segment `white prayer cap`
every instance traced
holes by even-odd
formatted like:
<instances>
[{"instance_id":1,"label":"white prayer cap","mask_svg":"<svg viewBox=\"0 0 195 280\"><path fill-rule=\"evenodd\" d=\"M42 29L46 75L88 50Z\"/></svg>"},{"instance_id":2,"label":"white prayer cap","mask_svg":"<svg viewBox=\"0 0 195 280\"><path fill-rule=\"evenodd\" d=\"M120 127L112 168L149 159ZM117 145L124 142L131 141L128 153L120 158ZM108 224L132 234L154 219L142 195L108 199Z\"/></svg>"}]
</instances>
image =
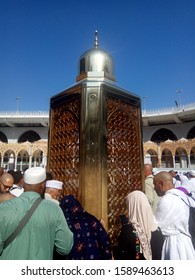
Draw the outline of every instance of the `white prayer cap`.
<instances>
[{"instance_id":1,"label":"white prayer cap","mask_svg":"<svg viewBox=\"0 0 195 280\"><path fill-rule=\"evenodd\" d=\"M190 181L190 180L187 179L183 181L181 185L181 187L185 188L189 193L191 192L192 184Z\"/></svg>"},{"instance_id":2,"label":"white prayer cap","mask_svg":"<svg viewBox=\"0 0 195 280\"><path fill-rule=\"evenodd\" d=\"M40 167L34 167L27 169L24 174L24 182L28 184L38 184L44 181L45 181L46 177L46 172L44 168Z\"/></svg>"},{"instance_id":3,"label":"white prayer cap","mask_svg":"<svg viewBox=\"0 0 195 280\"><path fill-rule=\"evenodd\" d=\"M195 176L195 170L190 170L190 172L189 172L191 176Z\"/></svg>"},{"instance_id":4,"label":"white prayer cap","mask_svg":"<svg viewBox=\"0 0 195 280\"><path fill-rule=\"evenodd\" d=\"M46 188L53 188L61 190L63 185L63 182L55 180L50 180L46 181Z\"/></svg>"},{"instance_id":5,"label":"white prayer cap","mask_svg":"<svg viewBox=\"0 0 195 280\"><path fill-rule=\"evenodd\" d=\"M181 182L186 181L184 180L188 180L187 176L186 176L183 174L180 175Z\"/></svg>"}]
</instances>

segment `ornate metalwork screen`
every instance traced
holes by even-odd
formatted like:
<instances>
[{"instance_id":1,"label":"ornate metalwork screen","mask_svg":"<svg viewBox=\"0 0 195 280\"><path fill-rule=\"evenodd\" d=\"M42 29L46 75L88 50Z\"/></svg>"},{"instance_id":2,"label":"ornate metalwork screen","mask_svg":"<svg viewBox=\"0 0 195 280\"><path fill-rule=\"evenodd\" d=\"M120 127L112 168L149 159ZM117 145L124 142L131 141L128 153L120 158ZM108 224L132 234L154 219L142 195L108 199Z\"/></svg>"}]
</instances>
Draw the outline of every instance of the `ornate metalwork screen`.
<instances>
[{"instance_id":1,"label":"ornate metalwork screen","mask_svg":"<svg viewBox=\"0 0 195 280\"><path fill-rule=\"evenodd\" d=\"M108 181L108 223L109 234L114 244L120 229L119 222L119 215L127 213L126 212L125 198L129 192L137 189L142 190L142 179L141 168L142 156L140 128L140 109L133 106L120 100L112 98L107 98L107 155Z\"/></svg>"},{"instance_id":2,"label":"ornate metalwork screen","mask_svg":"<svg viewBox=\"0 0 195 280\"><path fill-rule=\"evenodd\" d=\"M50 125L50 148L49 155L50 153L49 168L55 179L63 181L64 185L64 194L73 194L77 197L78 196L79 180L79 123L80 101L79 97L73 100L64 102L52 109Z\"/></svg>"}]
</instances>

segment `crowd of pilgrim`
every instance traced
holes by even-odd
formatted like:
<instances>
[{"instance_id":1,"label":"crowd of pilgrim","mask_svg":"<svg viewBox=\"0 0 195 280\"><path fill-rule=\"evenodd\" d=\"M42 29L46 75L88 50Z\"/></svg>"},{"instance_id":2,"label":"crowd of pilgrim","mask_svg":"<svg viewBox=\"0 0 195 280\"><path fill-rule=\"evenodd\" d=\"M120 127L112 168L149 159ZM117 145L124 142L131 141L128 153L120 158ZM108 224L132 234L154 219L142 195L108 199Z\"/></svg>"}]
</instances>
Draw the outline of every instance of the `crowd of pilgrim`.
<instances>
[{"instance_id":1,"label":"crowd of pilgrim","mask_svg":"<svg viewBox=\"0 0 195 280\"><path fill-rule=\"evenodd\" d=\"M149 164L144 164L145 185L141 189L130 192L124 200L127 211L127 215L122 214L119 218L120 232L116 244L112 244L103 222L85 210L77 198L72 195L63 195L63 182L56 180L43 167L33 167L28 169L23 173L11 170L7 172L1 167L0 170L0 259L5 260L75 260L185 260L195 260L195 250L193 244L193 238L189 230L189 224L190 206L195 207L195 169L186 174L179 174L171 170L153 174L153 167ZM24 216L38 198L41 202L27 223L9 244L4 246Z\"/></svg>"}]
</instances>

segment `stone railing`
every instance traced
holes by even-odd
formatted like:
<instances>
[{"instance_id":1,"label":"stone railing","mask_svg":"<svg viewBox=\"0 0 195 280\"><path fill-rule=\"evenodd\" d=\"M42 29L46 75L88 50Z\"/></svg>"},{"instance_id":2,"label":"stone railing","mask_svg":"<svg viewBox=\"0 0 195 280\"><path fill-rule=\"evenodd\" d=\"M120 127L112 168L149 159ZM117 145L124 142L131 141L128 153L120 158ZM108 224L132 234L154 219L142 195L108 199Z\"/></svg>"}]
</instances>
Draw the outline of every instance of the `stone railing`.
<instances>
[{"instance_id":1,"label":"stone railing","mask_svg":"<svg viewBox=\"0 0 195 280\"><path fill-rule=\"evenodd\" d=\"M142 116L151 116L165 114L172 114L195 109L195 103L191 103L191 104L184 105L176 107L168 107L150 110L146 110L142 109ZM0 117L5 117L30 116L40 116L49 117L49 111L0 111Z\"/></svg>"},{"instance_id":2,"label":"stone railing","mask_svg":"<svg viewBox=\"0 0 195 280\"><path fill-rule=\"evenodd\" d=\"M49 111L0 111L0 117L10 117L25 116L48 116L49 118Z\"/></svg>"},{"instance_id":3,"label":"stone railing","mask_svg":"<svg viewBox=\"0 0 195 280\"><path fill-rule=\"evenodd\" d=\"M145 116L159 115L164 114L172 114L181 112L195 109L195 103L191 103L191 104L184 105L176 107L169 107L156 109L150 110L142 110L142 115Z\"/></svg>"}]
</instances>

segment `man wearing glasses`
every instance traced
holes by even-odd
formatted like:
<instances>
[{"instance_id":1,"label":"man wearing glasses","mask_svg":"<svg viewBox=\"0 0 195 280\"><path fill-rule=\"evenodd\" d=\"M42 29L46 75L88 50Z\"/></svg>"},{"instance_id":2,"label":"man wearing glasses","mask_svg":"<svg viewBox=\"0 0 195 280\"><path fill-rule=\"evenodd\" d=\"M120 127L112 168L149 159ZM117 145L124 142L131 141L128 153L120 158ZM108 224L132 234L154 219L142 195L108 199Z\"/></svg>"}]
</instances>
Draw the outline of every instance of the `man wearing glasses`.
<instances>
[{"instance_id":1,"label":"man wearing glasses","mask_svg":"<svg viewBox=\"0 0 195 280\"><path fill-rule=\"evenodd\" d=\"M9 199L16 197L10 193L9 192L10 188L13 186L14 180L13 176L12 175L8 173L4 173L4 174L0 176L0 202L2 202Z\"/></svg>"}]
</instances>

